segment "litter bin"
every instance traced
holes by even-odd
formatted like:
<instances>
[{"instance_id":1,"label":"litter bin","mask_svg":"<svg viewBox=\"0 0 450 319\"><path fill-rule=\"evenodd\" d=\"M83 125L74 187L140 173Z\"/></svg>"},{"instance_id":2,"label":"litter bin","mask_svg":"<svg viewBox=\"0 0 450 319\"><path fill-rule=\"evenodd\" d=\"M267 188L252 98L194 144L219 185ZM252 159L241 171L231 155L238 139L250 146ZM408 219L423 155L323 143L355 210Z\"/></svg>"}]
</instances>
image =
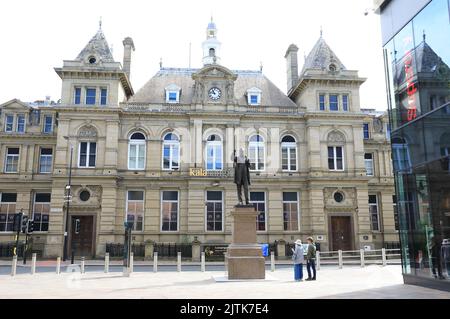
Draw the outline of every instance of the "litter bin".
<instances>
[{"instance_id":1,"label":"litter bin","mask_svg":"<svg viewBox=\"0 0 450 319\"><path fill-rule=\"evenodd\" d=\"M269 244L261 244L262 251L262 255L265 257L269 256Z\"/></svg>"}]
</instances>

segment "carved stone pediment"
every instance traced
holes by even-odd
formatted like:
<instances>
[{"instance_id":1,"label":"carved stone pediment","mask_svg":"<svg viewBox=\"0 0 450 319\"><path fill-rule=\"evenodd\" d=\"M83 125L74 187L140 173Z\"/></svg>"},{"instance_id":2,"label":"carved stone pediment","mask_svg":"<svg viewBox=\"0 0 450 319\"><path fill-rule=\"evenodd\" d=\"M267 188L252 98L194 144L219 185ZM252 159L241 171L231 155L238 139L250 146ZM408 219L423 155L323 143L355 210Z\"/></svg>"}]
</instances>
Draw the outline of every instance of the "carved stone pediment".
<instances>
[{"instance_id":1,"label":"carved stone pediment","mask_svg":"<svg viewBox=\"0 0 450 319\"><path fill-rule=\"evenodd\" d=\"M89 124L84 125L78 132L78 137L81 138L93 138L97 137L98 134L96 128L92 125L88 123Z\"/></svg>"},{"instance_id":2,"label":"carved stone pediment","mask_svg":"<svg viewBox=\"0 0 450 319\"><path fill-rule=\"evenodd\" d=\"M329 133L327 138L327 142L332 143L345 143L345 136L341 133L337 131L333 131Z\"/></svg>"},{"instance_id":3,"label":"carved stone pediment","mask_svg":"<svg viewBox=\"0 0 450 319\"><path fill-rule=\"evenodd\" d=\"M72 199L71 203L70 208L75 210L92 209L96 209L101 207L102 195L102 187L98 185L72 185L71 196L72 194ZM89 197L87 200L83 200L80 196L82 192L89 192Z\"/></svg>"},{"instance_id":4,"label":"carved stone pediment","mask_svg":"<svg viewBox=\"0 0 450 319\"><path fill-rule=\"evenodd\" d=\"M343 210L347 211L356 209L357 203L356 188L352 187L327 187L323 189L324 195L324 205L327 210L338 211ZM335 201L335 193L337 192L341 193L343 198L341 202Z\"/></svg>"}]
</instances>

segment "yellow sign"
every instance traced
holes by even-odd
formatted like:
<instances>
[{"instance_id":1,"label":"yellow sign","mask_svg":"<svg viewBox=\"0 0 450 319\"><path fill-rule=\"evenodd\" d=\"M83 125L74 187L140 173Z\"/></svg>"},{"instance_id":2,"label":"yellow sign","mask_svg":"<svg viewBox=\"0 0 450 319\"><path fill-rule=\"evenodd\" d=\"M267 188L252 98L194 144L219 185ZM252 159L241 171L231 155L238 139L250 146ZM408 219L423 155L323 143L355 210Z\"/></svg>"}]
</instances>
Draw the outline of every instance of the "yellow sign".
<instances>
[{"instance_id":1,"label":"yellow sign","mask_svg":"<svg viewBox=\"0 0 450 319\"><path fill-rule=\"evenodd\" d=\"M197 176L195 177L203 176L207 176L207 171L201 168L190 168L190 172L189 175L192 176Z\"/></svg>"}]
</instances>

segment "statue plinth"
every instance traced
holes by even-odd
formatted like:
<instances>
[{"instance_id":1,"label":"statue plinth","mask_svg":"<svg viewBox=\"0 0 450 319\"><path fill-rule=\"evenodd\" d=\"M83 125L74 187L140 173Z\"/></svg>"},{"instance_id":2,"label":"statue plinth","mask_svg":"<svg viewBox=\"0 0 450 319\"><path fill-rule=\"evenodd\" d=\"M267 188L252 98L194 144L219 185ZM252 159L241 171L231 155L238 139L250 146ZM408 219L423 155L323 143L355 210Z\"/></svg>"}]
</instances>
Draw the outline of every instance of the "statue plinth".
<instances>
[{"instance_id":1,"label":"statue plinth","mask_svg":"<svg viewBox=\"0 0 450 319\"><path fill-rule=\"evenodd\" d=\"M255 209L252 205L239 205L234 207L234 210L230 213L233 217L232 232L232 242L227 249L228 271L228 279L265 279L265 260L262 254L261 246L257 244L256 227L256 221L257 213Z\"/></svg>"}]
</instances>

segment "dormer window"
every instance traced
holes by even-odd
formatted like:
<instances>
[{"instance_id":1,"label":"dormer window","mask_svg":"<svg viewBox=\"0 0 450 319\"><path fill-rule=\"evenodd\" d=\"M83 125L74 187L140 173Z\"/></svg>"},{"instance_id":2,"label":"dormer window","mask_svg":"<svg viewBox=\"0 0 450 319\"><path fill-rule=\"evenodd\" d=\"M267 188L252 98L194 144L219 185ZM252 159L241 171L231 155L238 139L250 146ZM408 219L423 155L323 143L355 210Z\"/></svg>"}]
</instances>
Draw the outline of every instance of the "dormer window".
<instances>
[{"instance_id":1,"label":"dormer window","mask_svg":"<svg viewBox=\"0 0 450 319\"><path fill-rule=\"evenodd\" d=\"M247 89L247 94L248 104L251 105L260 105L261 103L261 93L262 91L258 88L254 87L248 90Z\"/></svg>"},{"instance_id":2,"label":"dormer window","mask_svg":"<svg viewBox=\"0 0 450 319\"><path fill-rule=\"evenodd\" d=\"M172 84L165 88L166 96L166 103L179 103L180 99L180 96L181 88L175 85L176 84Z\"/></svg>"}]
</instances>

